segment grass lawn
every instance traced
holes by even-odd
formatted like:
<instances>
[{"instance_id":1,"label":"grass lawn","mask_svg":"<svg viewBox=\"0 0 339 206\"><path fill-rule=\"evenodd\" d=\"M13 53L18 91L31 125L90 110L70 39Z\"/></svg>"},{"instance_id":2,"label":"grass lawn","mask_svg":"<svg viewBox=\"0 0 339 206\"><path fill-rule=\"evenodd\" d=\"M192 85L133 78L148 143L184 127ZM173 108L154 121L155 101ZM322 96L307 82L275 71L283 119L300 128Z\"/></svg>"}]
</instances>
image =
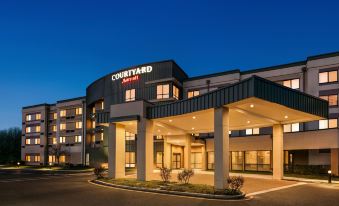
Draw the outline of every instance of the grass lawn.
<instances>
[{"instance_id":1,"label":"grass lawn","mask_svg":"<svg viewBox=\"0 0 339 206\"><path fill-rule=\"evenodd\" d=\"M21 165L20 167L13 165L3 165L1 166L0 167L2 169L28 169L45 170L66 170L83 171L92 171L93 169L88 167L84 167L76 166L72 167L62 166L51 166L53 167L45 166L39 166Z\"/></svg>"},{"instance_id":2,"label":"grass lawn","mask_svg":"<svg viewBox=\"0 0 339 206\"><path fill-rule=\"evenodd\" d=\"M109 183L126 186L135 187L154 189L160 189L170 191L188 192L192 193L213 194L220 194L220 190L219 192L215 190L213 186L200 184L183 184L175 182L171 182L167 184L161 181L156 180L148 181L139 181L135 179L130 179L126 178L120 179L116 179L102 178L98 180L100 180Z\"/></svg>"}]
</instances>

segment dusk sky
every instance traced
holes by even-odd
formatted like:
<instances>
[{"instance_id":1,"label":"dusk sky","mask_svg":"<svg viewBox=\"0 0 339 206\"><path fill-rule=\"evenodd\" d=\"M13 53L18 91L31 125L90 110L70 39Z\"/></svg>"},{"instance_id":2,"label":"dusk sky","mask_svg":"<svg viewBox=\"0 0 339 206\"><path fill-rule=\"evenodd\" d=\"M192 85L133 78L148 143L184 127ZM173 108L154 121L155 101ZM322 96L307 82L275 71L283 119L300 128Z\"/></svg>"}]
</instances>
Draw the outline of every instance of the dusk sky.
<instances>
[{"instance_id":1,"label":"dusk sky","mask_svg":"<svg viewBox=\"0 0 339 206\"><path fill-rule=\"evenodd\" d=\"M0 1L0 69L1 73L0 92L1 96L0 107L0 129L21 125L21 108L24 106L43 103L53 103L58 100L76 97L85 95L86 87L92 82L104 75L124 67L150 62L171 59L175 60L190 76L194 76L235 69L246 70L304 60L309 56L325 53L339 51L339 3L334 1L319 1L315 3L308 1L244 1L173 1L94 1L26 1Z\"/></svg>"}]
</instances>

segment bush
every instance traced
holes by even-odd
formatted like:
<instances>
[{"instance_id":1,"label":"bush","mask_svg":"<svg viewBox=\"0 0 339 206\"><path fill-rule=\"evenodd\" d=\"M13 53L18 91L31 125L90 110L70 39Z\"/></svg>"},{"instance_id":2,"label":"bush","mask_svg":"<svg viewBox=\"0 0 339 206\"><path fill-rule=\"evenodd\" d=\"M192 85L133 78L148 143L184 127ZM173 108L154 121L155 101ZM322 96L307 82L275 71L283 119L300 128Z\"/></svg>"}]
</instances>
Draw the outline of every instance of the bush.
<instances>
[{"instance_id":1,"label":"bush","mask_svg":"<svg viewBox=\"0 0 339 206\"><path fill-rule=\"evenodd\" d=\"M179 182L186 184L188 184L190 179L194 174L194 171L191 169L184 169L182 172L178 173L177 178Z\"/></svg>"},{"instance_id":2,"label":"bush","mask_svg":"<svg viewBox=\"0 0 339 206\"><path fill-rule=\"evenodd\" d=\"M171 177L171 171L172 171L171 169L166 167L162 167L161 169L160 167L160 174L161 178L164 183L168 183Z\"/></svg>"},{"instance_id":3,"label":"bush","mask_svg":"<svg viewBox=\"0 0 339 206\"><path fill-rule=\"evenodd\" d=\"M241 176L231 176L227 178L228 185L228 189L225 190L225 194L233 195L238 194L242 194L241 189L243 186L244 182L244 178Z\"/></svg>"},{"instance_id":4,"label":"bush","mask_svg":"<svg viewBox=\"0 0 339 206\"><path fill-rule=\"evenodd\" d=\"M94 169L94 174L98 179L103 177L104 171L105 173L105 168L104 168L100 166L95 168Z\"/></svg>"}]
</instances>

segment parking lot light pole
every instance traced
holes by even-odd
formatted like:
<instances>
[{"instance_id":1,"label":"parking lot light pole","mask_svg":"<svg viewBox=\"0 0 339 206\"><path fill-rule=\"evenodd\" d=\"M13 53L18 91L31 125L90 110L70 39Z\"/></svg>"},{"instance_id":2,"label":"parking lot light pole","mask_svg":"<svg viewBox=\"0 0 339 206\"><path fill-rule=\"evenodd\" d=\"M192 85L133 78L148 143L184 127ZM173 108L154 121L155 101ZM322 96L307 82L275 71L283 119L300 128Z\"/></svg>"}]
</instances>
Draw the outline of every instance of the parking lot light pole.
<instances>
[{"instance_id":1,"label":"parking lot light pole","mask_svg":"<svg viewBox=\"0 0 339 206\"><path fill-rule=\"evenodd\" d=\"M328 183L331 183L332 181L332 174L331 170L328 170Z\"/></svg>"}]
</instances>

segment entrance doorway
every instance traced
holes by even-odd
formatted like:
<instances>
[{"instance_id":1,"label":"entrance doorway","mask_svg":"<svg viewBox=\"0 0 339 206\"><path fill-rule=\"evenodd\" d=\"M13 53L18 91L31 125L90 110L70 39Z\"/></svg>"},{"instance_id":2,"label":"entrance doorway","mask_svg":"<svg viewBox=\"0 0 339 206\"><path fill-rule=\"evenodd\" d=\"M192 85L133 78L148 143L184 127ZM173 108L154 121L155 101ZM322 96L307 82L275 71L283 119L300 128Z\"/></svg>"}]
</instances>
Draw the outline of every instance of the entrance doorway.
<instances>
[{"instance_id":1,"label":"entrance doorway","mask_svg":"<svg viewBox=\"0 0 339 206\"><path fill-rule=\"evenodd\" d=\"M181 153L173 153L172 158L172 168L175 169L180 169L181 167Z\"/></svg>"}]
</instances>

